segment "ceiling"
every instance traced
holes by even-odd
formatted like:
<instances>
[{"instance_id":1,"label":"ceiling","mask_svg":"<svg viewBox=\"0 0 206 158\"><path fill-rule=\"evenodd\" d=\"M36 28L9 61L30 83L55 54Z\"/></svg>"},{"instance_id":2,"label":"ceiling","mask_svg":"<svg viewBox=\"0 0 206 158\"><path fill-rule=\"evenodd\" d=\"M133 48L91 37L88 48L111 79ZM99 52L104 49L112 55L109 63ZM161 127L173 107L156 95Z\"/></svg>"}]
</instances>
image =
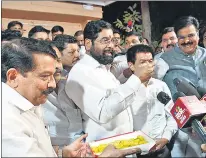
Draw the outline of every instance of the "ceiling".
<instances>
[{"instance_id":1,"label":"ceiling","mask_svg":"<svg viewBox=\"0 0 206 158\"><path fill-rule=\"evenodd\" d=\"M116 1L102 0L91 1L85 0L81 1L77 0L69 0L70 2L79 3L87 4L101 6L106 6L110 4L115 2Z\"/></svg>"}]
</instances>

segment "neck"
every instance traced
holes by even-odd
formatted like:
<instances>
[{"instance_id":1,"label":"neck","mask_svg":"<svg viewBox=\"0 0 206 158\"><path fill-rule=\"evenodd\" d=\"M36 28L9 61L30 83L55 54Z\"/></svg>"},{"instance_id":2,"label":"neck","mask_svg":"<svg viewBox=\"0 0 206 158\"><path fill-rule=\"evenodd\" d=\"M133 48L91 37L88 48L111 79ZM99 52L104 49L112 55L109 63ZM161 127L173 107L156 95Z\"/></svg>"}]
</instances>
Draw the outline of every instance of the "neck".
<instances>
[{"instance_id":1,"label":"neck","mask_svg":"<svg viewBox=\"0 0 206 158\"><path fill-rule=\"evenodd\" d=\"M149 80L143 83L145 86L146 87L147 87Z\"/></svg>"},{"instance_id":2,"label":"neck","mask_svg":"<svg viewBox=\"0 0 206 158\"><path fill-rule=\"evenodd\" d=\"M90 51L86 51L86 54L91 56Z\"/></svg>"},{"instance_id":3,"label":"neck","mask_svg":"<svg viewBox=\"0 0 206 158\"><path fill-rule=\"evenodd\" d=\"M70 71L72 67L70 66L63 66L64 69L69 72Z\"/></svg>"}]
</instances>

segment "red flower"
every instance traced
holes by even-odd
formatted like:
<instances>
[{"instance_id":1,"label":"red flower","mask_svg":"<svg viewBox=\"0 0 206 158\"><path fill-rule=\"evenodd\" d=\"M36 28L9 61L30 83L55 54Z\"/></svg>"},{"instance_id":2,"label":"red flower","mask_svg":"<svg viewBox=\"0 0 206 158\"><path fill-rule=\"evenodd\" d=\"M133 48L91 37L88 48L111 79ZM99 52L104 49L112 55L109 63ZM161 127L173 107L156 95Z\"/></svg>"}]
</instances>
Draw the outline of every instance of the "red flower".
<instances>
[{"instance_id":1,"label":"red flower","mask_svg":"<svg viewBox=\"0 0 206 158\"><path fill-rule=\"evenodd\" d=\"M131 19L130 21L129 19L128 23L128 27L132 27L133 24Z\"/></svg>"}]
</instances>

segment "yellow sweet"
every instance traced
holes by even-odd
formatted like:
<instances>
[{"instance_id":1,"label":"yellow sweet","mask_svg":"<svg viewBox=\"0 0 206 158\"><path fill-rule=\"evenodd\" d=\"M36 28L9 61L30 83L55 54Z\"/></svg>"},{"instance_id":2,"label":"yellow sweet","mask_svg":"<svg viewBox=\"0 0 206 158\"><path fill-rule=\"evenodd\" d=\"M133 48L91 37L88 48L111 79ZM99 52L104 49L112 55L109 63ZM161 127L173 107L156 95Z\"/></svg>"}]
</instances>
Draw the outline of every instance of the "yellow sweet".
<instances>
[{"instance_id":1,"label":"yellow sweet","mask_svg":"<svg viewBox=\"0 0 206 158\"><path fill-rule=\"evenodd\" d=\"M117 149L122 149L130 147L139 145L148 143L143 136L136 136L138 137L124 140L117 140L108 144L101 144L98 146L91 147L92 151L95 153L100 153L110 144L114 145Z\"/></svg>"}]
</instances>

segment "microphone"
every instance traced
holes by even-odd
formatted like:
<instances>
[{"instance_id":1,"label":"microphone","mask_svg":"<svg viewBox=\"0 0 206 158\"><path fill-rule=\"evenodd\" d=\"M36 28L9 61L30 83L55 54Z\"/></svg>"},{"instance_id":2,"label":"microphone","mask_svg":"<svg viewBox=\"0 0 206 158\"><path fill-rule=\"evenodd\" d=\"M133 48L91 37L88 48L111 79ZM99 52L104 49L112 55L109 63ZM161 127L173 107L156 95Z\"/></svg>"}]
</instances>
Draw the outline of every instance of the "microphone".
<instances>
[{"instance_id":1,"label":"microphone","mask_svg":"<svg viewBox=\"0 0 206 158\"><path fill-rule=\"evenodd\" d=\"M190 84L189 83L184 81L177 78L176 77L173 81L173 82L177 89L177 91L182 92L187 96L191 96L194 95L199 99L201 98L200 94L198 92L195 87L194 87Z\"/></svg>"},{"instance_id":2,"label":"microphone","mask_svg":"<svg viewBox=\"0 0 206 158\"><path fill-rule=\"evenodd\" d=\"M182 97L187 96L182 92L176 92L173 96L174 101L175 101L180 97Z\"/></svg>"},{"instance_id":3,"label":"microphone","mask_svg":"<svg viewBox=\"0 0 206 158\"><path fill-rule=\"evenodd\" d=\"M169 112L176 121L178 125L179 129L180 128L192 127L201 139L202 141L206 143L206 132L199 120L201 120L204 116L206 113L206 107L194 96L185 96L185 94L181 92L174 93L176 94L177 100L173 105L167 105L170 103L168 103L171 99L168 94L165 93L165 92L161 92L157 95L157 99L167 107L169 107L167 111L169 111ZM195 105L195 109L194 107Z\"/></svg>"},{"instance_id":4,"label":"microphone","mask_svg":"<svg viewBox=\"0 0 206 158\"><path fill-rule=\"evenodd\" d=\"M165 105L171 100L170 96L164 92L162 91L158 93L157 98L159 101Z\"/></svg>"},{"instance_id":5,"label":"microphone","mask_svg":"<svg viewBox=\"0 0 206 158\"><path fill-rule=\"evenodd\" d=\"M201 96L202 98L206 93L206 88L198 87L197 86L197 90Z\"/></svg>"}]
</instances>

